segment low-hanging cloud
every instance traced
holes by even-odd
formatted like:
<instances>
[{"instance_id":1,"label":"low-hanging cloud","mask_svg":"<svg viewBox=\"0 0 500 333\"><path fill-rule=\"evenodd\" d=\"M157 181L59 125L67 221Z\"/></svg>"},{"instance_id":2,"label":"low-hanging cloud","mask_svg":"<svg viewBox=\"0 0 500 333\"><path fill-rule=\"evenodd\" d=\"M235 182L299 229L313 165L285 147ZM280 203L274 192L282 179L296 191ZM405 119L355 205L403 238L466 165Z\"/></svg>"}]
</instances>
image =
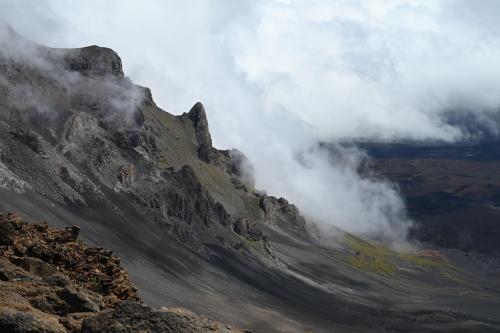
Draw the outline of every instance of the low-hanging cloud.
<instances>
[{"instance_id":1,"label":"low-hanging cloud","mask_svg":"<svg viewBox=\"0 0 500 333\"><path fill-rule=\"evenodd\" d=\"M38 116L42 116L47 120L54 120L58 114L71 110L76 113L81 109L102 110L104 117L115 125L133 123L138 107L145 101L145 93L144 89L133 84L130 80L119 75L110 74L97 76L93 73L85 73L70 69L74 67L79 68L82 57L80 51L74 52L69 49L48 48L34 43L21 36L8 25L4 25L0 23L0 96L4 105L13 106L4 110L3 116L10 120L19 119L26 121L31 117L39 120ZM26 70L31 73L31 78L25 75ZM107 63L100 65L106 67Z\"/></svg>"},{"instance_id":2,"label":"low-hanging cloud","mask_svg":"<svg viewBox=\"0 0 500 333\"><path fill-rule=\"evenodd\" d=\"M357 170L364 156L360 151L338 147L335 157L316 147L319 141L335 142L343 139L416 140L465 140L472 135L459 123L451 121L456 113L471 115L495 134L498 130L497 113L500 100L500 24L495 16L500 9L500 2L487 0L475 3L464 0L329 1L325 0L225 1L89 1L81 2L51 1L0 1L0 18L34 40L53 46L72 47L95 43L115 49L123 59L126 74L139 84L151 87L157 103L169 112L182 114L198 99L205 104L215 145L222 147L235 147L245 152L255 165L257 186L273 194L285 196L297 204L310 219L361 234L397 238L403 237L408 226L404 205L396 188L387 182L360 175Z\"/></svg>"}]
</instances>

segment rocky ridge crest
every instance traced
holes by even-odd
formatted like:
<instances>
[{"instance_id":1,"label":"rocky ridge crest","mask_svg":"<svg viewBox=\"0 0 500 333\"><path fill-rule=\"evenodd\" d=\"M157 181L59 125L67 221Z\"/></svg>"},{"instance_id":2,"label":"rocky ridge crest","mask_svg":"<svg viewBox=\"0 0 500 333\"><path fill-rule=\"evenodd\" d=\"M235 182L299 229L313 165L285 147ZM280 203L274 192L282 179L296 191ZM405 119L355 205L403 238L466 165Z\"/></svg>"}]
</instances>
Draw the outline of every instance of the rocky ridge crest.
<instances>
[{"instance_id":1,"label":"rocky ridge crest","mask_svg":"<svg viewBox=\"0 0 500 333\"><path fill-rule=\"evenodd\" d=\"M121 61L118 55L110 49L93 46L76 49L54 49L33 45L11 31L7 45L31 45L28 61L20 62L10 54L0 51L0 95L4 94L6 99L0 99L0 108L9 111L0 113L0 186L19 193L36 192L59 203L79 207L103 206L123 217L131 206L119 204L116 195L123 196L147 220L160 224L170 235L196 251L210 252L206 244L214 244L230 249L243 249L257 255L270 255L265 230L268 226L294 230L298 228L306 234L297 209L285 200L279 200L255 191L253 167L244 154L236 150L219 150L213 147L205 109L202 103L196 103L189 112L178 116L171 116L156 106L148 89L134 85L123 73ZM235 233L231 226L241 219L252 220L252 229L261 230L250 237L253 243L240 241L246 236ZM20 95L27 92L34 98L21 100ZM291 217L300 220L294 225L286 222ZM23 51L12 47L17 53Z\"/></svg>"}]
</instances>

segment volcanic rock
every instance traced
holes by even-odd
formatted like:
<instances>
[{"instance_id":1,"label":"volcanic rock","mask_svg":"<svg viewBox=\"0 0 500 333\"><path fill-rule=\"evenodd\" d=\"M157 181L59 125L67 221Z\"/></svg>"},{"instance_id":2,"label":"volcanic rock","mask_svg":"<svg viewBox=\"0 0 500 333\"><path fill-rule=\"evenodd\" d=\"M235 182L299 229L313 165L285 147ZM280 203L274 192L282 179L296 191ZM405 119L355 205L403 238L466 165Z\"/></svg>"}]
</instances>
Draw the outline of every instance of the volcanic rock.
<instances>
[{"instance_id":1,"label":"volcanic rock","mask_svg":"<svg viewBox=\"0 0 500 333\"><path fill-rule=\"evenodd\" d=\"M95 332L237 332L228 326L204 317L197 316L184 310L180 312L155 310L142 305L134 287L127 274L119 265L119 259L108 251L98 247L87 247L75 238L78 234L79 228L75 226L60 230L49 228L47 224L28 224L14 214L0 215L0 234L3 238L0 248L0 332L72 333ZM38 257L22 256L16 248L16 244L23 244L29 254Z\"/></svg>"},{"instance_id":2,"label":"volcanic rock","mask_svg":"<svg viewBox=\"0 0 500 333\"><path fill-rule=\"evenodd\" d=\"M104 311L95 316L84 319L82 326L81 333L106 333L151 332L183 332L187 333L204 332L228 332L242 332L227 325L203 317L197 316L187 311L182 310L172 311L168 309L163 309L163 311L155 310L137 303L125 301L117 304L116 309Z\"/></svg>"}]
</instances>

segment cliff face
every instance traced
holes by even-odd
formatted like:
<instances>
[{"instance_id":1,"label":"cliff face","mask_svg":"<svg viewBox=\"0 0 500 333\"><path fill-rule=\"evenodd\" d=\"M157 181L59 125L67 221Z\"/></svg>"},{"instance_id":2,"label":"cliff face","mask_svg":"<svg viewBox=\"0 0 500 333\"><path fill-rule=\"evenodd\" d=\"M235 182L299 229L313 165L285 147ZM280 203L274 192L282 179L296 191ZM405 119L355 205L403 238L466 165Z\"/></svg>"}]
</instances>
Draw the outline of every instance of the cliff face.
<instances>
[{"instance_id":1,"label":"cliff face","mask_svg":"<svg viewBox=\"0 0 500 333\"><path fill-rule=\"evenodd\" d=\"M5 269L6 289L20 303L3 306L8 326L24 315L9 309L24 309L37 318L47 318L57 330L73 330L74 322L82 332L170 331L169 322L190 331L230 330L224 326L183 310L166 310L159 312L137 302L139 297L149 306L184 307L239 327L249 327L259 331L291 332L344 330L373 331L373 327L427 330L437 323L440 329L489 329L498 324L480 314L470 315L452 301L459 294L476 296L475 291L442 276L451 272L447 264L415 256L404 256L352 238L325 247L311 234L313 229L288 200L275 198L254 189L253 168L247 158L237 150L222 151L213 147L206 112L199 102L188 112L176 117L157 107L149 89L135 85L123 73L120 57L112 50L95 46L78 49L53 49L33 44L9 30L0 34L0 211L14 211L31 221L46 220L58 227L80 226L80 236L87 241L113 250L127 269L130 281L111 252L96 248L87 248L75 240L77 228L56 232L41 224L29 226L10 216L2 217L6 230L0 232ZM44 290L45 300L38 303L16 285L18 279L30 275L27 281L42 281L32 290ZM82 293L77 307L59 296L68 285ZM44 281L46 271L63 273L66 283ZM494 308L498 298L485 299L485 308ZM488 285L489 290L500 290L477 278L478 285ZM18 232L17 241L11 240L12 228ZM408 297L419 301L404 306Z\"/></svg>"},{"instance_id":2,"label":"cliff face","mask_svg":"<svg viewBox=\"0 0 500 333\"><path fill-rule=\"evenodd\" d=\"M171 235L194 249L201 247L209 251L201 242L229 246L240 241L232 231L231 225L240 217L252 214L257 223L265 221L264 212L248 202L260 200L252 187L254 182L250 163L239 151L219 151L213 147L203 104L198 103L187 113L179 117L171 116L155 106L148 89L133 85L124 75L120 57L112 50L95 46L78 49L50 49L36 46L26 55L21 49L8 46L26 42L12 32L5 47L23 54L24 62L19 62L16 54L1 54L0 65L3 73L0 88L4 97L0 102L3 111L0 117L1 164L3 172L0 182L6 188L20 193L33 191L62 204L88 207L103 206L119 216L124 216L131 207L150 222L158 224ZM116 195L129 202L125 205L117 204Z\"/></svg>"}]
</instances>

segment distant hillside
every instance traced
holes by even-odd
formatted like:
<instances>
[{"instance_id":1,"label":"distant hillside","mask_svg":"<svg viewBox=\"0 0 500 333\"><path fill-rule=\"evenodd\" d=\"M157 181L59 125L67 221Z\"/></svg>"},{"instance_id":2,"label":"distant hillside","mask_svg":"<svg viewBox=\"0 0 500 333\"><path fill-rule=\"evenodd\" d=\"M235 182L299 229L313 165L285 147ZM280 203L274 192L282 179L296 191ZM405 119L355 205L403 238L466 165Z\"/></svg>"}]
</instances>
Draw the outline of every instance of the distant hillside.
<instances>
[{"instance_id":1,"label":"distant hillside","mask_svg":"<svg viewBox=\"0 0 500 333\"><path fill-rule=\"evenodd\" d=\"M376 175L386 177L399 185L411 216L418 223L411 236L419 240L440 246L459 249L471 254L493 255L498 256L500 252L500 212L500 141L486 141L466 143L386 143L368 142L358 143L359 147L365 150L371 158L368 168Z\"/></svg>"}]
</instances>

